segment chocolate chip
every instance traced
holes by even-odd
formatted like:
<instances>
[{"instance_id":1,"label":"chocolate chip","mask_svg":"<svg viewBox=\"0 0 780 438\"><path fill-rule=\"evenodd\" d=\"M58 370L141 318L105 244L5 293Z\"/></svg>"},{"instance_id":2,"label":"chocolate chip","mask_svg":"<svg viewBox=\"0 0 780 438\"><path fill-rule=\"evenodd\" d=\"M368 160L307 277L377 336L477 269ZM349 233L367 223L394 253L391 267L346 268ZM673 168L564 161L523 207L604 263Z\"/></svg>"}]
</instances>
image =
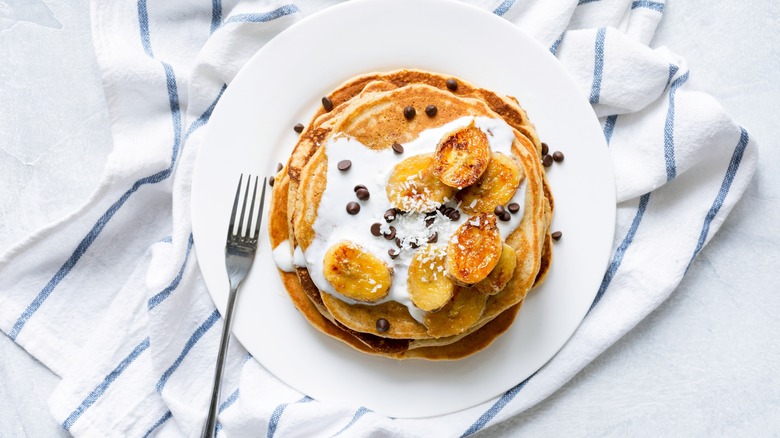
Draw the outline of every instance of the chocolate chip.
<instances>
[{"instance_id":1,"label":"chocolate chip","mask_svg":"<svg viewBox=\"0 0 780 438\"><path fill-rule=\"evenodd\" d=\"M562 162L564 159L564 155L563 153L559 151L555 151L552 155L554 161L557 162Z\"/></svg>"},{"instance_id":2,"label":"chocolate chip","mask_svg":"<svg viewBox=\"0 0 780 438\"><path fill-rule=\"evenodd\" d=\"M352 164L350 160L343 160L339 162L338 162L337 166L338 170L343 171L349 170L348 169L351 167L351 163Z\"/></svg>"},{"instance_id":3,"label":"chocolate chip","mask_svg":"<svg viewBox=\"0 0 780 438\"><path fill-rule=\"evenodd\" d=\"M358 203L353 201L354 202L349 202L346 207L346 211L351 215L353 215L357 214L360 210L360 206Z\"/></svg>"},{"instance_id":4,"label":"chocolate chip","mask_svg":"<svg viewBox=\"0 0 780 438\"><path fill-rule=\"evenodd\" d=\"M510 203L507 207L510 213L514 214L518 212L520 208L520 205L517 203Z\"/></svg>"},{"instance_id":5,"label":"chocolate chip","mask_svg":"<svg viewBox=\"0 0 780 438\"><path fill-rule=\"evenodd\" d=\"M449 90L454 91L458 89L458 82L454 79L451 78L446 80L446 86Z\"/></svg>"},{"instance_id":6,"label":"chocolate chip","mask_svg":"<svg viewBox=\"0 0 780 438\"><path fill-rule=\"evenodd\" d=\"M404 147L400 144L396 142L394 142L391 147L394 153L398 155L402 154L404 151Z\"/></svg>"},{"instance_id":7,"label":"chocolate chip","mask_svg":"<svg viewBox=\"0 0 780 438\"><path fill-rule=\"evenodd\" d=\"M269 186L273 187L274 185L275 180L274 176L270 176L268 180Z\"/></svg>"},{"instance_id":8,"label":"chocolate chip","mask_svg":"<svg viewBox=\"0 0 780 438\"><path fill-rule=\"evenodd\" d=\"M381 224L379 223L373 223L370 228L371 234L375 236L379 236L382 234L381 231Z\"/></svg>"},{"instance_id":9,"label":"chocolate chip","mask_svg":"<svg viewBox=\"0 0 780 438\"><path fill-rule=\"evenodd\" d=\"M556 231L550 234L553 240L558 241L562 236L562 232L560 231Z\"/></svg>"},{"instance_id":10,"label":"chocolate chip","mask_svg":"<svg viewBox=\"0 0 780 438\"><path fill-rule=\"evenodd\" d=\"M426 227L431 227L435 221L435 216L429 216L424 219L424 220Z\"/></svg>"},{"instance_id":11,"label":"chocolate chip","mask_svg":"<svg viewBox=\"0 0 780 438\"><path fill-rule=\"evenodd\" d=\"M409 243L411 247L411 248L415 249L419 247L419 245L416 241L412 240L410 240Z\"/></svg>"},{"instance_id":12,"label":"chocolate chip","mask_svg":"<svg viewBox=\"0 0 780 438\"><path fill-rule=\"evenodd\" d=\"M427 242L430 243L436 243L438 239L438 232L434 232L433 234L428 237Z\"/></svg>"},{"instance_id":13,"label":"chocolate chip","mask_svg":"<svg viewBox=\"0 0 780 438\"><path fill-rule=\"evenodd\" d=\"M543 160L542 158L542 163L544 166L545 167L549 167L551 166L553 162L553 158L552 156L548 154L549 155L544 155Z\"/></svg>"},{"instance_id":14,"label":"chocolate chip","mask_svg":"<svg viewBox=\"0 0 780 438\"><path fill-rule=\"evenodd\" d=\"M391 226L390 228L389 226L389 232L383 232L384 238L387 240L392 240L396 238L396 228Z\"/></svg>"},{"instance_id":15,"label":"chocolate chip","mask_svg":"<svg viewBox=\"0 0 780 438\"><path fill-rule=\"evenodd\" d=\"M277 173L283 169L283 167L282 163L278 163L276 169Z\"/></svg>"},{"instance_id":16,"label":"chocolate chip","mask_svg":"<svg viewBox=\"0 0 780 438\"><path fill-rule=\"evenodd\" d=\"M393 208L387 210L384 214L384 218L388 223L394 221L397 215L397 211Z\"/></svg>"},{"instance_id":17,"label":"chocolate chip","mask_svg":"<svg viewBox=\"0 0 780 438\"><path fill-rule=\"evenodd\" d=\"M505 208L503 206L499 205L497 205L494 210L494 213L495 215L500 217L502 214L506 212Z\"/></svg>"},{"instance_id":18,"label":"chocolate chip","mask_svg":"<svg viewBox=\"0 0 780 438\"><path fill-rule=\"evenodd\" d=\"M333 102L327 97L323 97L322 100L322 104L325 110L329 112L330 111L333 109Z\"/></svg>"},{"instance_id":19,"label":"chocolate chip","mask_svg":"<svg viewBox=\"0 0 780 438\"><path fill-rule=\"evenodd\" d=\"M370 196L369 192L366 188L362 187L364 188L359 188L355 193L358 199L363 200L368 200Z\"/></svg>"},{"instance_id":20,"label":"chocolate chip","mask_svg":"<svg viewBox=\"0 0 780 438\"><path fill-rule=\"evenodd\" d=\"M505 210L506 211L503 211L501 215L498 216L498 218L502 221L506 222L510 220L511 218L511 216L509 212Z\"/></svg>"},{"instance_id":21,"label":"chocolate chip","mask_svg":"<svg viewBox=\"0 0 780 438\"><path fill-rule=\"evenodd\" d=\"M433 117L437 114L437 107L434 105L428 105L425 109L426 116Z\"/></svg>"},{"instance_id":22,"label":"chocolate chip","mask_svg":"<svg viewBox=\"0 0 780 438\"><path fill-rule=\"evenodd\" d=\"M393 259L397 258L399 256L400 252L400 251L393 248L390 248L388 251L388 255Z\"/></svg>"},{"instance_id":23,"label":"chocolate chip","mask_svg":"<svg viewBox=\"0 0 780 438\"><path fill-rule=\"evenodd\" d=\"M544 142L542 142L541 145L541 153L543 157L549 153L549 146Z\"/></svg>"},{"instance_id":24,"label":"chocolate chip","mask_svg":"<svg viewBox=\"0 0 780 438\"><path fill-rule=\"evenodd\" d=\"M413 106L406 106L403 111L404 117L408 120L410 120L414 118L416 114L416 111Z\"/></svg>"},{"instance_id":25,"label":"chocolate chip","mask_svg":"<svg viewBox=\"0 0 780 438\"><path fill-rule=\"evenodd\" d=\"M445 216L450 216L455 210L455 208L451 207L445 207L442 213Z\"/></svg>"},{"instance_id":26,"label":"chocolate chip","mask_svg":"<svg viewBox=\"0 0 780 438\"><path fill-rule=\"evenodd\" d=\"M389 330L390 326L390 324L388 320L384 318L379 318L376 322L376 328L378 332L385 332Z\"/></svg>"},{"instance_id":27,"label":"chocolate chip","mask_svg":"<svg viewBox=\"0 0 780 438\"><path fill-rule=\"evenodd\" d=\"M303 131L304 127L304 125L300 123L297 123L293 128L295 132L300 133Z\"/></svg>"},{"instance_id":28,"label":"chocolate chip","mask_svg":"<svg viewBox=\"0 0 780 438\"><path fill-rule=\"evenodd\" d=\"M460 218L460 212L457 210L455 210L446 216L452 221L458 221Z\"/></svg>"},{"instance_id":29,"label":"chocolate chip","mask_svg":"<svg viewBox=\"0 0 780 438\"><path fill-rule=\"evenodd\" d=\"M356 192L360 189L366 189L366 186L361 184L359 184L355 186L353 190Z\"/></svg>"},{"instance_id":30,"label":"chocolate chip","mask_svg":"<svg viewBox=\"0 0 780 438\"><path fill-rule=\"evenodd\" d=\"M397 237L395 240L396 245L400 248L402 247L402 243L401 239Z\"/></svg>"}]
</instances>

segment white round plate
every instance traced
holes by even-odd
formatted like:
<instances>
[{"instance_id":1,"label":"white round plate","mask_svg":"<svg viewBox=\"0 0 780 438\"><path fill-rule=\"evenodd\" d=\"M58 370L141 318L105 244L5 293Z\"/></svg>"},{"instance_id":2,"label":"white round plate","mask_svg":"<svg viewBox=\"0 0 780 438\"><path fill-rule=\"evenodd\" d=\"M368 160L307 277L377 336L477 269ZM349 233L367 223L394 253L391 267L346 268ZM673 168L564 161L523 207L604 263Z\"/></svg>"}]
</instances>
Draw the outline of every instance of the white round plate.
<instances>
[{"instance_id":1,"label":"white round plate","mask_svg":"<svg viewBox=\"0 0 780 438\"><path fill-rule=\"evenodd\" d=\"M565 161L548 168L548 177L556 201L552 230L562 230L563 238L554 245L554 258L548 280L528 297L512 327L485 350L459 361L395 360L364 354L311 328L290 301L276 271L265 226L253 268L239 292L233 331L238 339L263 366L285 383L317 400L336 401L362 406L391 417L425 417L450 413L482 403L505 392L537 371L565 344L588 311L602 279L610 253L615 221L615 193L611 162L601 128L586 98L550 52L503 18L465 4L440 0L374 0L343 3L301 20L270 41L245 66L228 87L214 111L196 162L192 193L192 217L195 246L203 277L218 308L224 312L228 289L224 260L225 233L239 173L273 175L277 162L286 162L297 137L292 128L297 122L308 123L320 103L320 98L356 74L405 68L416 68L457 76L479 86L517 97L546 143L565 154Z\"/></svg>"}]
</instances>

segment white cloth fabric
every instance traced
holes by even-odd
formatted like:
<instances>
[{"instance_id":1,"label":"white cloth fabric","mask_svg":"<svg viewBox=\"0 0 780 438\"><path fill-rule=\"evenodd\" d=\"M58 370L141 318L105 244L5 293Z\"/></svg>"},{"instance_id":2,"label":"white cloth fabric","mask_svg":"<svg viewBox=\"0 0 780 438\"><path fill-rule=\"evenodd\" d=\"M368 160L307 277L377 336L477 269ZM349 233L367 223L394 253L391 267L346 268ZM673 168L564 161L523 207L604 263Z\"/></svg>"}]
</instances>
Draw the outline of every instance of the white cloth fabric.
<instances>
[{"instance_id":1,"label":"white cloth fabric","mask_svg":"<svg viewBox=\"0 0 780 438\"><path fill-rule=\"evenodd\" d=\"M49 399L52 415L75 436L197 436L204 418L222 321L199 274L189 219L192 169L212 108L244 62L270 39L296 21L337 1L199 1L92 2L93 37L112 123L113 146L98 189L77 211L32 235L0 257L0 329L63 379ZM618 201L612 258L592 310L563 349L533 376L496 399L458 413L427 419L391 419L360 407L321 402L293 390L267 372L236 342L231 343L218 425L220 436L466 436L517 414L547 397L651 312L671 294L702 247L711 239L744 191L754 171L758 153L756 144L712 97L689 88L686 63L667 49L648 47L665 6L663 1L632 0L481 0L474 3L518 25L554 53L579 84L601 119L614 164ZM78 173L78 162L62 163L62 167Z\"/></svg>"}]
</instances>

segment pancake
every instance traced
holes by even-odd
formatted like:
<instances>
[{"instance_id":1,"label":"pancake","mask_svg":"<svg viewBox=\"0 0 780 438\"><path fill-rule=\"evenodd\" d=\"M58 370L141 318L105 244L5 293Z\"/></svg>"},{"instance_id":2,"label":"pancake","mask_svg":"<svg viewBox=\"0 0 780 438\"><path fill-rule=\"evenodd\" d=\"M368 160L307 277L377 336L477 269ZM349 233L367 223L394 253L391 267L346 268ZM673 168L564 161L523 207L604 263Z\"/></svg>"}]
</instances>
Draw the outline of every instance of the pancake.
<instances>
[{"instance_id":1,"label":"pancake","mask_svg":"<svg viewBox=\"0 0 780 438\"><path fill-rule=\"evenodd\" d=\"M320 109L301 135L288 161L275 177L269 227L274 256L279 262L283 282L295 306L313 327L363 352L395 358L458 359L483 349L511 326L528 292L543 281L553 258L549 230L554 202L541 165L541 144L531 121L516 100L444 75L412 69L363 75L347 81L329 94L332 110ZM455 80L458 88L448 87L448 80Z\"/></svg>"}]
</instances>

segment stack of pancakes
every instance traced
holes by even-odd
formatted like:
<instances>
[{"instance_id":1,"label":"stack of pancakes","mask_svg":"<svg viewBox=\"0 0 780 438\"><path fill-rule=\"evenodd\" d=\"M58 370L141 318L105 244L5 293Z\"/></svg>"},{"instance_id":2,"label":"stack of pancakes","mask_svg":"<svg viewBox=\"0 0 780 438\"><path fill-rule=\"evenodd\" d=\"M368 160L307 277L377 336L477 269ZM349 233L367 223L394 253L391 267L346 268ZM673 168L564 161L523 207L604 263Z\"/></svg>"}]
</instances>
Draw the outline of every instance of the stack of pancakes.
<instances>
[{"instance_id":1,"label":"stack of pancakes","mask_svg":"<svg viewBox=\"0 0 780 438\"><path fill-rule=\"evenodd\" d=\"M483 349L511 325L527 293L545 278L551 262L550 226L553 202L541 162L541 143L527 115L515 99L480 88L452 77L414 69L363 75L347 81L323 100L324 104L301 135L288 162L275 176L269 229L272 247L295 262L291 269L280 270L281 278L296 307L315 328L364 352L396 358L457 359ZM363 165L373 168L384 162L373 181L351 179ZM331 205L343 197L351 206ZM428 230L424 239L420 239L420 230ZM344 161L345 152L355 158Z\"/></svg>"}]
</instances>

